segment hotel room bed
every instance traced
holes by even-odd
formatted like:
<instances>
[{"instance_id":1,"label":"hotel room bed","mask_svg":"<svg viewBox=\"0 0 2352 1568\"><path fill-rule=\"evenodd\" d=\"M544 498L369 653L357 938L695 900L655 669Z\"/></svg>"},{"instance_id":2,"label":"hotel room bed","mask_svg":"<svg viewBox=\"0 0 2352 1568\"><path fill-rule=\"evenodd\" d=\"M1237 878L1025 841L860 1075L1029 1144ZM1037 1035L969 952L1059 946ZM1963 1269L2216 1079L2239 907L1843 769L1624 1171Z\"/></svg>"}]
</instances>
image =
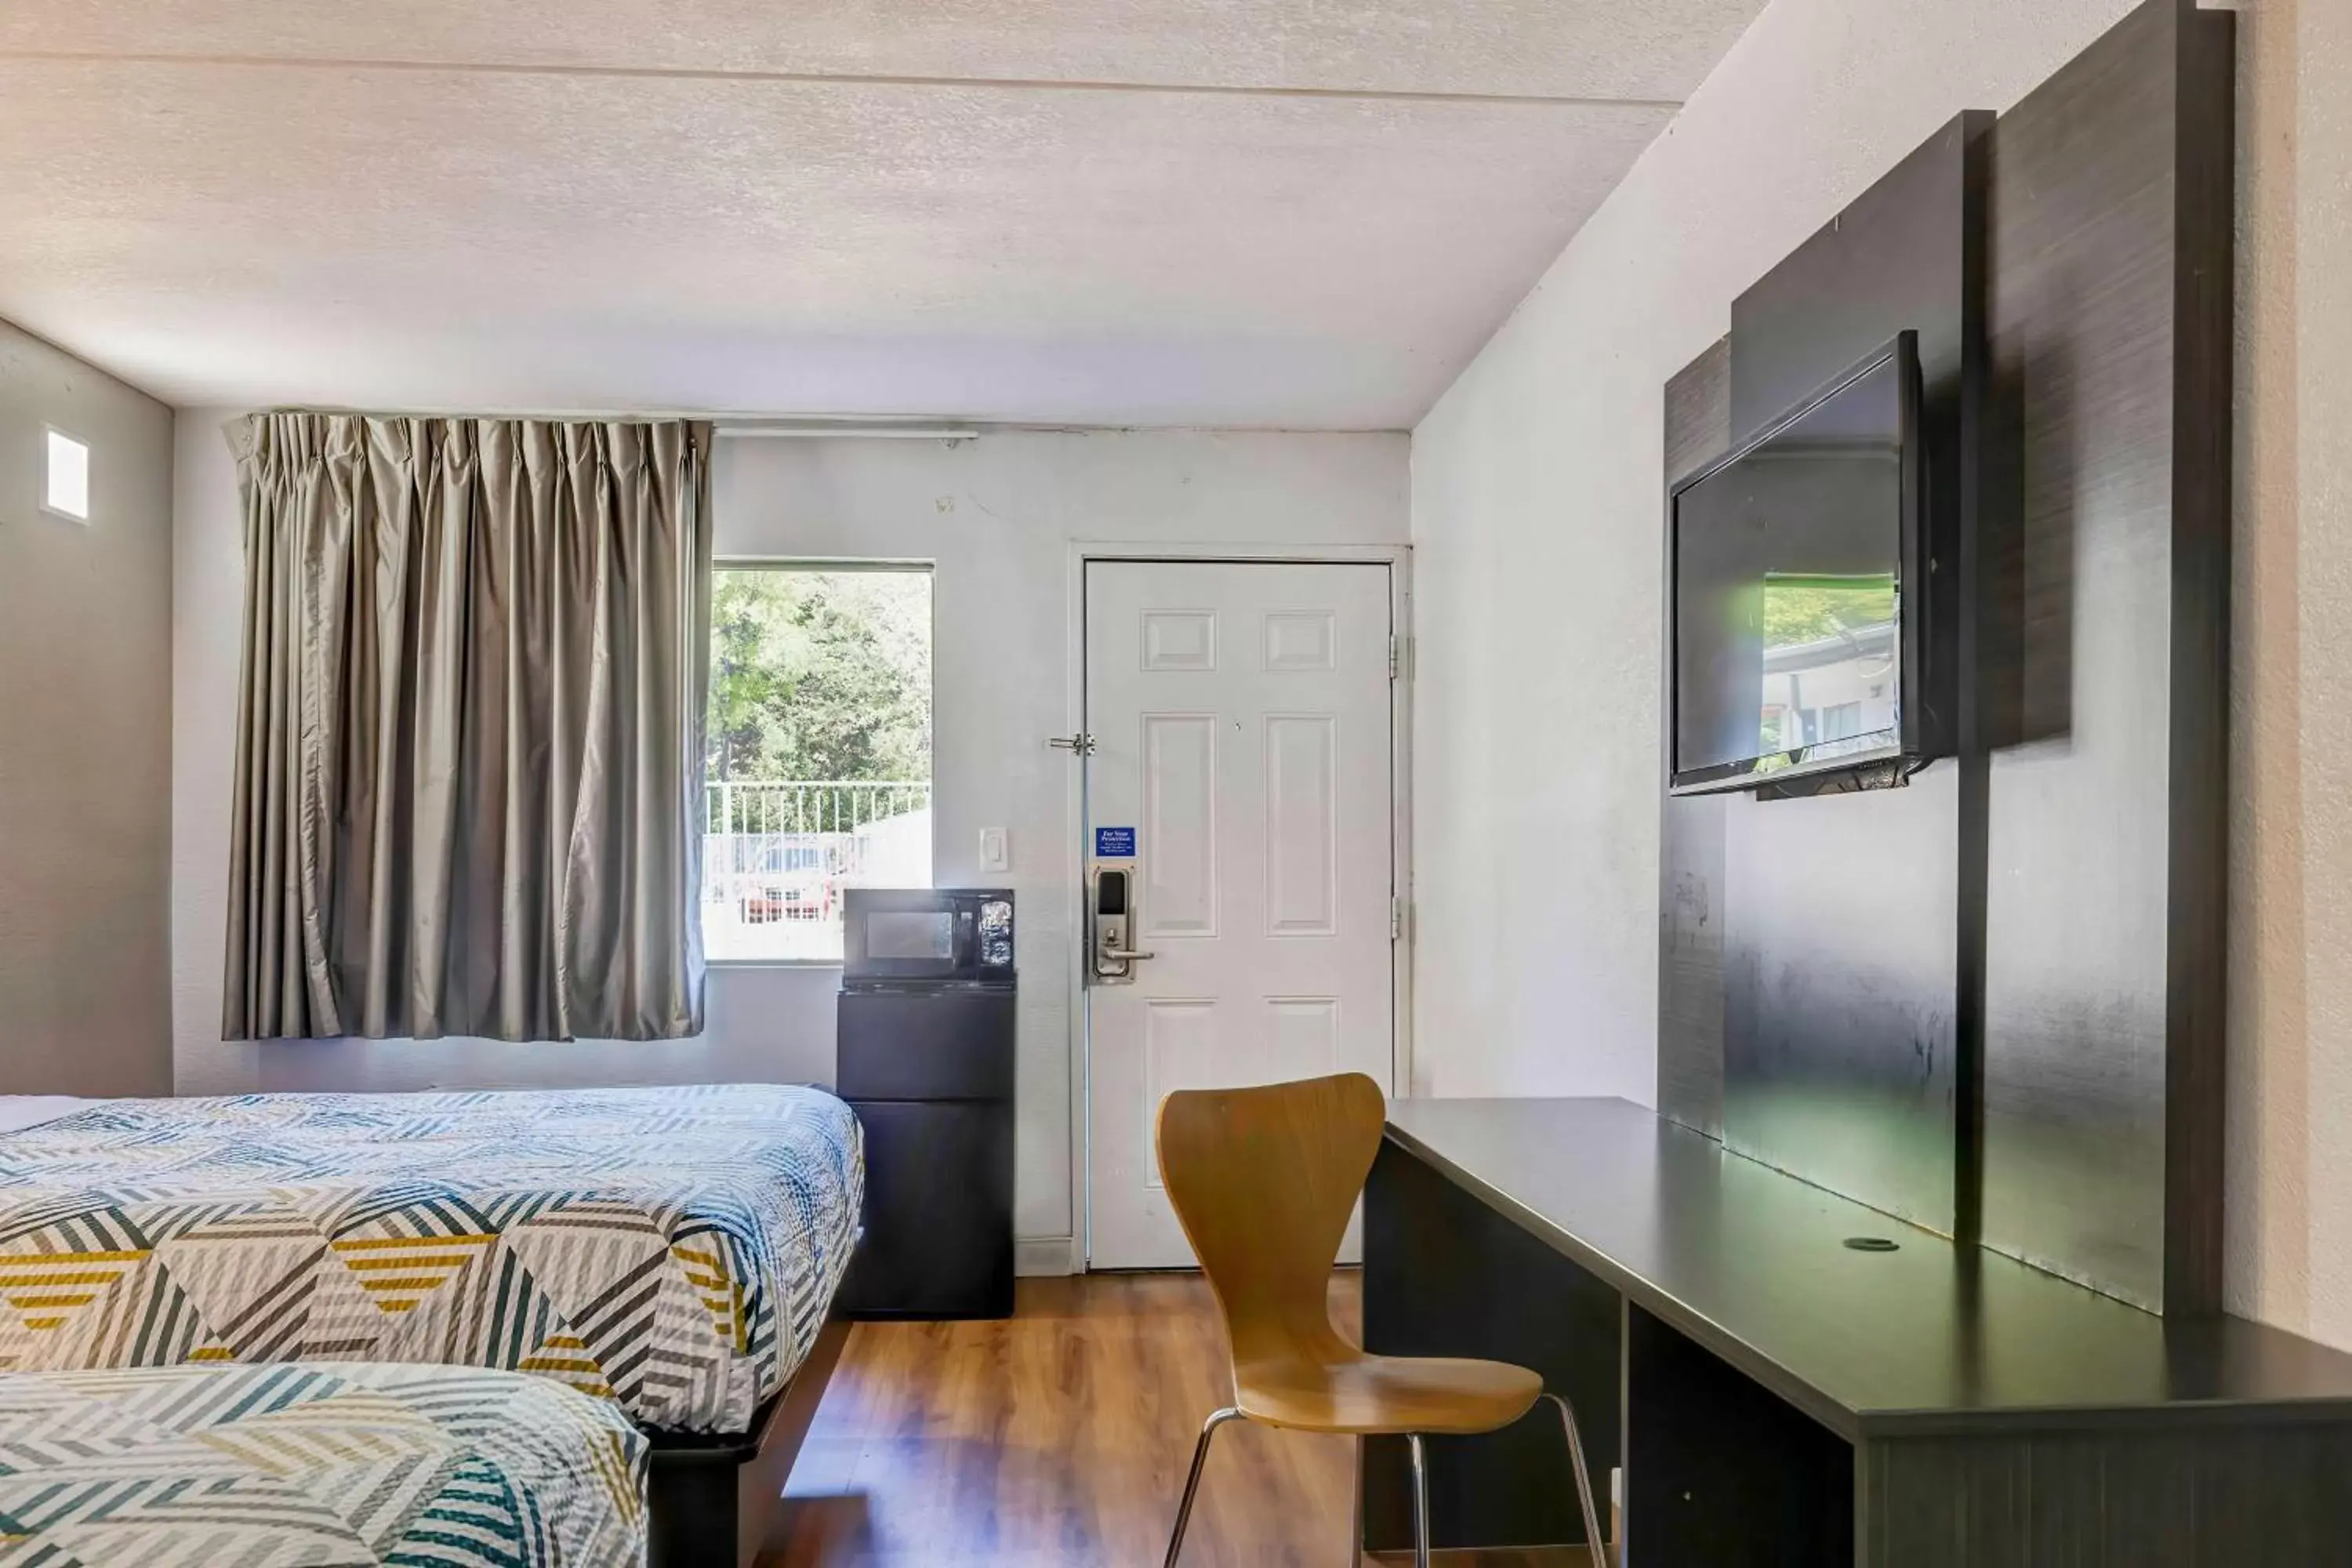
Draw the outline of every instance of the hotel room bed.
<instances>
[{"instance_id":1,"label":"hotel room bed","mask_svg":"<svg viewBox=\"0 0 2352 1568\"><path fill-rule=\"evenodd\" d=\"M0 1564L320 1564L346 1568L433 1563L450 1568L621 1568L646 1561L646 1441L612 1405L521 1373L457 1368L339 1363L331 1365L194 1366L50 1373L0 1377Z\"/></svg>"},{"instance_id":2,"label":"hotel room bed","mask_svg":"<svg viewBox=\"0 0 2352 1568\"><path fill-rule=\"evenodd\" d=\"M845 1104L819 1089L769 1084L638 1089L401 1094L308 1094L95 1101L0 1137L0 1372L286 1361L429 1363L529 1371L608 1399L646 1427L742 1434L814 1345L857 1232L864 1182L861 1134Z\"/></svg>"}]
</instances>

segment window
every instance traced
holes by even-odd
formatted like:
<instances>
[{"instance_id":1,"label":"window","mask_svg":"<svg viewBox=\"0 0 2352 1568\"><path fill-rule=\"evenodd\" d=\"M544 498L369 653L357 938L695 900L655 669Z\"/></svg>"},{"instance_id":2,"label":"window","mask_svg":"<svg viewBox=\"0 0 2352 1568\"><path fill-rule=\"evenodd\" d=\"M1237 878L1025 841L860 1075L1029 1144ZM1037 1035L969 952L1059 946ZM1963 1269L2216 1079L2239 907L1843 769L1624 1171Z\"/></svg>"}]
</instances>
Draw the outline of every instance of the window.
<instances>
[{"instance_id":1,"label":"window","mask_svg":"<svg viewBox=\"0 0 2352 1568\"><path fill-rule=\"evenodd\" d=\"M927 568L857 568L721 566L713 572L701 914L706 958L713 962L838 962L843 954L841 894L849 886L928 887L931 882L931 577Z\"/></svg>"},{"instance_id":2,"label":"window","mask_svg":"<svg viewBox=\"0 0 2352 1568\"><path fill-rule=\"evenodd\" d=\"M1853 738L1864 733L1862 719L1863 706L1859 700L1826 706L1821 712L1821 739L1823 742Z\"/></svg>"},{"instance_id":3,"label":"window","mask_svg":"<svg viewBox=\"0 0 2352 1568\"><path fill-rule=\"evenodd\" d=\"M56 429L45 430L44 509L79 521L88 521L89 515L89 449L88 445Z\"/></svg>"}]
</instances>

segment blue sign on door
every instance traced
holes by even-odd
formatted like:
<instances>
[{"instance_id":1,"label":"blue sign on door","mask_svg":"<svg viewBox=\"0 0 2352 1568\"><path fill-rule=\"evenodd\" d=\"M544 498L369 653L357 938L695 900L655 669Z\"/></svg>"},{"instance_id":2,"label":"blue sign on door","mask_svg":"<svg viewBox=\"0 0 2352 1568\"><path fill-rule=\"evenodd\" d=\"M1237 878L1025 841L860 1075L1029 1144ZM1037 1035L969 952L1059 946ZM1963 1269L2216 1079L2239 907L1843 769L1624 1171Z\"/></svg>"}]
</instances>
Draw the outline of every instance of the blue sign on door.
<instances>
[{"instance_id":1,"label":"blue sign on door","mask_svg":"<svg viewBox=\"0 0 2352 1568\"><path fill-rule=\"evenodd\" d=\"M1097 826L1095 831L1096 840L1095 855L1098 858L1134 858L1136 854L1136 829L1131 826Z\"/></svg>"}]
</instances>

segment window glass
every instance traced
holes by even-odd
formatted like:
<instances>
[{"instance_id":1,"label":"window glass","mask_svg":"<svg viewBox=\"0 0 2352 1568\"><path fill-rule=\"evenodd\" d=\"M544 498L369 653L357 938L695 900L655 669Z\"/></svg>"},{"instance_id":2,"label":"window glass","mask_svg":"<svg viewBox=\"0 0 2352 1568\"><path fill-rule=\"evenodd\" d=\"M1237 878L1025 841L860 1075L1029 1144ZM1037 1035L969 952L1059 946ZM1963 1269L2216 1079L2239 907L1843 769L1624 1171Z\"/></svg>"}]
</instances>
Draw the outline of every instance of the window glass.
<instances>
[{"instance_id":1,"label":"window glass","mask_svg":"<svg viewBox=\"0 0 2352 1568\"><path fill-rule=\"evenodd\" d=\"M926 569L853 570L719 566L713 574L701 906L706 958L711 961L839 961L843 954L841 894L848 887L929 887L931 879L931 576Z\"/></svg>"}]
</instances>

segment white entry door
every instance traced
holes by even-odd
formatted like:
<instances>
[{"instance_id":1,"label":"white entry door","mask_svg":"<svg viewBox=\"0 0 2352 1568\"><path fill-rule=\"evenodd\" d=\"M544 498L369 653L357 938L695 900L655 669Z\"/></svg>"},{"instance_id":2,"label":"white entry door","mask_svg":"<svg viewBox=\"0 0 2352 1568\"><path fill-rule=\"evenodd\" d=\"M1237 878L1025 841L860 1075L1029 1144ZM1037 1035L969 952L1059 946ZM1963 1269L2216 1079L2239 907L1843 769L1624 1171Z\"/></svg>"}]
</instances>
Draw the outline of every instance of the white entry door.
<instances>
[{"instance_id":1,"label":"white entry door","mask_svg":"<svg viewBox=\"0 0 2352 1568\"><path fill-rule=\"evenodd\" d=\"M1135 892L1129 947L1152 955L1133 963L1131 982L1091 984L1088 996L1091 1146L1090 1262L1096 1268L1185 1267L1194 1261L1159 1184L1151 1126L1161 1097L1176 1089L1237 1086L1360 1069L1390 1090L1393 1060L1391 626L1389 566L1380 563L1093 562L1087 568L1086 731L1096 739L1087 775L1087 854L1132 847Z\"/></svg>"}]
</instances>

